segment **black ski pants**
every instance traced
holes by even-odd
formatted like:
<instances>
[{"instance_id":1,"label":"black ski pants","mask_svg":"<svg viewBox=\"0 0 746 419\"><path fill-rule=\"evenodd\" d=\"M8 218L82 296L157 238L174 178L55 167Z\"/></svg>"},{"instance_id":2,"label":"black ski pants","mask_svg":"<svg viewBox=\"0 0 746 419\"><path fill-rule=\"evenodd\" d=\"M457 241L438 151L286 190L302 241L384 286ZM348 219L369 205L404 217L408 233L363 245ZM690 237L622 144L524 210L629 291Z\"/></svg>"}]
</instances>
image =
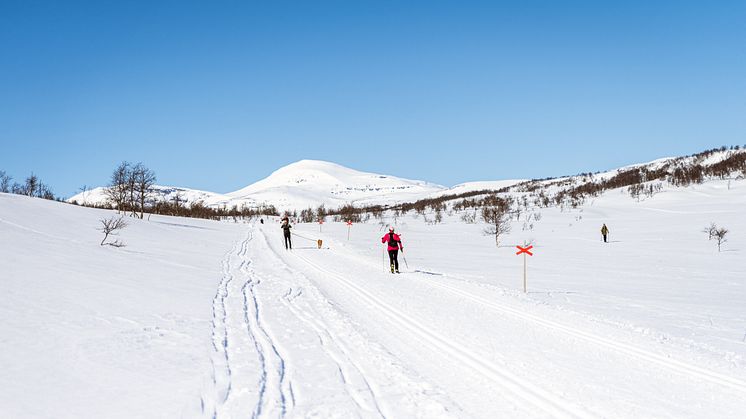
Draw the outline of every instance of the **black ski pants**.
<instances>
[{"instance_id":1,"label":"black ski pants","mask_svg":"<svg viewBox=\"0 0 746 419\"><path fill-rule=\"evenodd\" d=\"M390 265L394 267L397 272L399 270L398 257L398 249L393 249L395 250L388 250L388 252L390 260Z\"/></svg>"},{"instance_id":2,"label":"black ski pants","mask_svg":"<svg viewBox=\"0 0 746 419\"><path fill-rule=\"evenodd\" d=\"M284 234L284 240L286 249L292 249L291 237L290 234Z\"/></svg>"}]
</instances>

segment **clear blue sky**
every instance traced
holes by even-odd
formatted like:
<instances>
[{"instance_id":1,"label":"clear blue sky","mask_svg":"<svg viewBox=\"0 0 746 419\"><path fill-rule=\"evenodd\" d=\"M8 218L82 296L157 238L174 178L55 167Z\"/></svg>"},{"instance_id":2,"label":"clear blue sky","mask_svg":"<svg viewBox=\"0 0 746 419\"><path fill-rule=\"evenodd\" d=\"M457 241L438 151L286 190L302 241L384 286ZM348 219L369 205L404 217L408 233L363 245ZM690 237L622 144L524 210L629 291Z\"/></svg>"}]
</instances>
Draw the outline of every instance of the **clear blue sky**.
<instances>
[{"instance_id":1,"label":"clear blue sky","mask_svg":"<svg viewBox=\"0 0 746 419\"><path fill-rule=\"evenodd\" d=\"M0 168L19 179L34 171L61 196L72 196L81 185L103 185L120 160L141 161L156 171L159 183L223 192L236 190L289 163L305 158L328 160L357 169L451 185L472 180L554 176L606 169L671 155L691 154L714 146L746 144L746 1L525 1L517 2L369 1L64 1L2 0L0 8Z\"/></svg>"}]
</instances>

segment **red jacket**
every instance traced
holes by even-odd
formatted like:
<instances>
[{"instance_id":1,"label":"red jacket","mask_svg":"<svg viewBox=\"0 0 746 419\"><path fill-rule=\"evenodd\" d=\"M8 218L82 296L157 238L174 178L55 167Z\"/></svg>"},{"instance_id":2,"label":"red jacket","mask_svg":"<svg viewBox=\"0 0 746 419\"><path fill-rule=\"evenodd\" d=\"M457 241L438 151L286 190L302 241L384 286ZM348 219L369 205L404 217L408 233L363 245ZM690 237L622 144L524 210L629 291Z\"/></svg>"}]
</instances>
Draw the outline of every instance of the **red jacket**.
<instances>
[{"instance_id":1,"label":"red jacket","mask_svg":"<svg viewBox=\"0 0 746 419\"><path fill-rule=\"evenodd\" d=\"M400 236L394 233L387 233L387 234L383 236L381 240L383 244L388 242L388 250L397 250L401 249L403 252L403 246L401 242ZM392 246L392 242L389 239L391 234L393 234L393 242L396 246Z\"/></svg>"}]
</instances>

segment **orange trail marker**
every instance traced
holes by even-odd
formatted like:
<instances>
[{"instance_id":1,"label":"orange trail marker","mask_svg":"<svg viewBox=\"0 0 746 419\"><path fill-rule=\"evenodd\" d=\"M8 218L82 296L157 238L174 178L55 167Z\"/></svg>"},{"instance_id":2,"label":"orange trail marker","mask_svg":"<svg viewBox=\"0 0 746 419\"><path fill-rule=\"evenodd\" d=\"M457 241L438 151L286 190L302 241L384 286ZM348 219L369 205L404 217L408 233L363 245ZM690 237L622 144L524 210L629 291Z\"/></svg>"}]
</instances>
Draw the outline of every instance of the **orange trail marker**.
<instances>
[{"instance_id":1,"label":"orange trail marker","mask_svg":"<svg viewBox=\"0 0 746 419\"><path fill-rule=\"evenodd\" d=\"M528 246L524 245L526 247L516 246L519 250L515 254L518 255L523 254L524 256L524 292L525 294L527 291L527 262L526 255L533 256L533 253L529 250L533 248L532 244Z\"/></svg>"}]
</instances>

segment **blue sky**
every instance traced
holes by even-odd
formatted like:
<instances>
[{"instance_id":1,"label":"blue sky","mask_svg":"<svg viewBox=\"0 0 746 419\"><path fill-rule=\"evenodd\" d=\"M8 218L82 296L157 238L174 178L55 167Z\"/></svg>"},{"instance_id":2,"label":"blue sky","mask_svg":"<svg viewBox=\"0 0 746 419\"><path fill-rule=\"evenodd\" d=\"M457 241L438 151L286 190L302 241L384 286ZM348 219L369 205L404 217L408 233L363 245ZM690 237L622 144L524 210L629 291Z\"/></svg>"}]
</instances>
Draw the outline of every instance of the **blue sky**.
<instances>
[{"instance_id":1,"label":"blue sky","mask_svg":"<svg viewBox=\"0 0 746 419\"><path fill-rule=\"evenodd\" d=\"M634 1L617 2L575 1L558 2L374 1L254 2L248 1L0 1L0 168L19 179L34 171L61 196L72 196L79 187L103 185L120 160L141 161L156 171L159 183L223 192L239 189L290 163L305 158L328 160L357 169L451 185L472 180L554 176L607 169L666 156L689 154L721 145L746 145L746 2Z\"/></svg>"}]
</instances>

